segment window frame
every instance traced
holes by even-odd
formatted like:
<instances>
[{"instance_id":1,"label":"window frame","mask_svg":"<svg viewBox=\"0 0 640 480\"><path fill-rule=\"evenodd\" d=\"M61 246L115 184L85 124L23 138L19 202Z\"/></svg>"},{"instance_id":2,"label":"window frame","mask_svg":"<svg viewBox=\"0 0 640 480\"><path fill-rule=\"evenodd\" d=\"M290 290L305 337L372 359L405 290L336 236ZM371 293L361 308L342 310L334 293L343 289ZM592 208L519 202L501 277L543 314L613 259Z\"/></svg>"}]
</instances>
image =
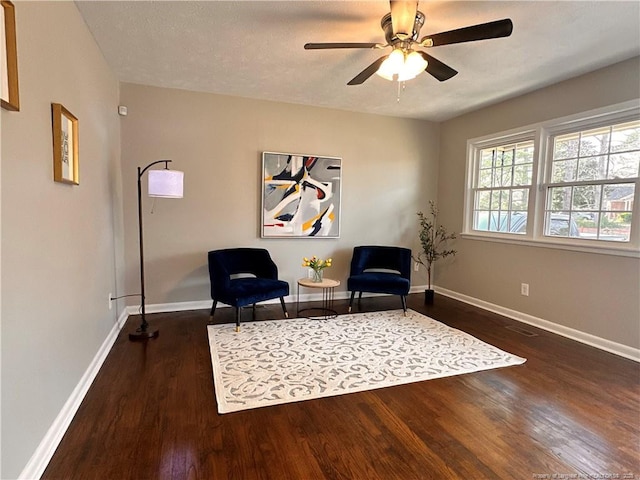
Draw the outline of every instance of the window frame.
<instances>
[{"instance_id":1,"label":"window frame","mask_svg":"<svg viewBox=\"0 0 640 480\"><path fill-rule=\"evenodd\" d=\"M477 190L487 190L477 186L480 174L480 158L482 150L531 141L534 149L531 186L520 186L520 189L529 189L529 204L527 208L527 218L531 218L532 197L535 197L538 171L538 160L536 152L538 151L538 141L535 128L505 132L497 136L482 139L472 144L468 141L467 180L465 194L465 229L462 233L469 233L483 237L491 237L508 239L513 237L522 238L531 238L532 234L531 223L527 220L527 227L524 233L499 232L486 230L473 230L475 194ZM500 186L489 190L501 190Z\"/></svg>"},{"instance_id":2,"label":"window frame","mask_svg":"<svg viewBox=\"0 0 640 480\"><path fill-rule=\"evenodd\" d=\"M594 253L628 256L640 258L640 177L629 179L620 179L619 183L635 183L635 187L630 238L628 242L619 242L607 240L549 236L544 236L546 204L548 189L557 183L551 183L553 146L553 140L555 136L621 123L640 120L640 99L530 125L491 135L469 139L467 145L463 227L461 237L469 239L528 245ZM525 233L496 232L473 229L474 204L479 172L481 150L531 140L534 146L532 181L529 193L529 204L527 210L527 228Z\"/></svg>"}]
</instances>

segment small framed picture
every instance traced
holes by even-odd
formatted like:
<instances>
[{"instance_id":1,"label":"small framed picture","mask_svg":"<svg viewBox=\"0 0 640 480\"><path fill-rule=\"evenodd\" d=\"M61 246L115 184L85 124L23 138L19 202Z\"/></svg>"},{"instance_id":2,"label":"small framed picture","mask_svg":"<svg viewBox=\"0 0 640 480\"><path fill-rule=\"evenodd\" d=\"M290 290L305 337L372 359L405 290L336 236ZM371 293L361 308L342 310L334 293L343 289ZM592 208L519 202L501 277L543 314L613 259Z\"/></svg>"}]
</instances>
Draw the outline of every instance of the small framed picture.
<instances>
[{"instance_id":1,"label":"small framed picture","mask_svg":"<svg viewBox=\"0 0 640 480\"><path fill-rule=\"evenodd\" d=\"M78 165L78 119L60 104L52 103L53 146L54 176L54 181L78 185L79 184Z\"/></svg>"},{"instance_id":2,"label":"small framed picture","mask_svg":"<svg viewBox=\"0 0 640 480\"><path fill-rule=\"evenodd\" d=\"M0 11L0 30L1 34L0 43L0 105L5 109L15 111L19 111L19 98L18 79L17 58L16 35L15 10L13 3L9 1L2 0Z\"/></svg>"}]
</instances>

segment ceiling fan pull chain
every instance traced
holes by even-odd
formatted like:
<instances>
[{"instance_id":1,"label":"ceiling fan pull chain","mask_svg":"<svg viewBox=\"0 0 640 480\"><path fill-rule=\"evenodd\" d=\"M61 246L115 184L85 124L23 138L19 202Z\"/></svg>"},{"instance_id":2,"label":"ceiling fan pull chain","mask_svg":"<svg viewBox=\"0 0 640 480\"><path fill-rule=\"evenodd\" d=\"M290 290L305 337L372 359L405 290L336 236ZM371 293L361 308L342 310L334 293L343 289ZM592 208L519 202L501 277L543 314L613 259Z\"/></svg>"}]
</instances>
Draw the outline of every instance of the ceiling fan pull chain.
<instances>
[{"instance_id":1,"label":"ceiling fan pull chain","mask_svg":"<svg viewBox=\"0 0 640 480\"><path fill-rule=\"evenodd\" d=\"M406 86L406 82L404 81L398 81L397 84L398 84L397 97L397 103L400 103L400 99L401 93L403 93L405 90Z\"/></svg>"}]
</instances>

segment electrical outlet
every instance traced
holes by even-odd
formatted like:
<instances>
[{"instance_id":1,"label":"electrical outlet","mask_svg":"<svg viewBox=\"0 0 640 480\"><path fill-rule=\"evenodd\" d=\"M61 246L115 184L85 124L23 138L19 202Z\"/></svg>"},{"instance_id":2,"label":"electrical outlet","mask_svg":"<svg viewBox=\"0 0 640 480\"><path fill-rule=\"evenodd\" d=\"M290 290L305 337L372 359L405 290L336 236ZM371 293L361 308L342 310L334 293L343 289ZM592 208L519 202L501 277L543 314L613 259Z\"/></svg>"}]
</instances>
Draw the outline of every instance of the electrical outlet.
<instances>
[{"instance_id":1,"label":"electrical outlet","mask_svg":"<svg viewBox=\"0 0 640 480\"><path fill-rule=\"evenodd\" d=\"M529 284L527 283L522 283L521 286L521 295L525 296L529 296Z\"/></svg>"},{"instance_id":2,"label":"electrical outlet","mask_svg":"<svg viewBox=\"0 0 640 480\"><path fill-rule=\"evenodd\" d=\"M415 272L419 271L419 266L421 265L417 262L414 262L414 271L417 271Z\"/></svg>"},{"instance_id":3,"label":"electrical outlet","mask_svg":"<svg viewBox=\"0 0 640 480\"><path fill-rule=\"evenodd\" d=\"M108 302L109 310L113 309L112 308L112 296L111 291L108 296Z\"/></svg>"}]
</instances>

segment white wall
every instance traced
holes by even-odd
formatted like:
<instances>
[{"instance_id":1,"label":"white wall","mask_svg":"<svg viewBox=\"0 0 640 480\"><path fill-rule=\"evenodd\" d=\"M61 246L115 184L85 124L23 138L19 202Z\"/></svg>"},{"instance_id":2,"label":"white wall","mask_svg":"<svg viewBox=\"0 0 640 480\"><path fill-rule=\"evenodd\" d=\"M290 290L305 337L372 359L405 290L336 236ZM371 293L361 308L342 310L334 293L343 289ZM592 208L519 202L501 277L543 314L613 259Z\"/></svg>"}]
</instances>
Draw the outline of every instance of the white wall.
<instances>
[{"instance_id":1,"label":"white wall","mask_svg":"<svg viewBox=\"0 0 640 480\"><path fill-rule=\"evenodd\" d=\"M640 347L640 260L635 258L498 243L460 238L455 244L459 252L454 261L437 267L436 284L447 289L605 339L635 348ZM462 228L467 139L478 137L627 101L640 97L640 59L636 58L548 87L500 104L467 114L441 124L440 146L441 150L438 188L442 222L451 230L460 232ZM521 282L530 283L530 297L520 296Z\"/></svg>"},{"instance_id":2,"label":"white wall","mask_svg":"<svg viewBox=\"0 0 640 480\"><path fill-rule=\"evenodd\" d=\"M344 282L340 289L344 290L353 246L371 243L414 247L417 243L417 209L426 209L428 200L436 198L439 126L428 122L346 112L334 110L129 84L122 84L120 102L128 107L128 116L122 120L122 146L127 278L126 291L139 291L136 194L136 168L159 159L173 159L172 168L185 171L184 198L179 200L156 200L154 213L150 215L151 199L145 197L145 264L147 304L210 300L207 253L211 249L239 246L257 246L267 248L278 265L281 278L290 282L293 294L296 279L307 274L301 265L303 256L333 257L334 265L324 273ZM340 239L260 239L261 178L261 151L302 153L342 157L342 218ZM413 283L424 284L425 280L418 274ZM140 301L135 297L130 303L136 304Z\"/></svg>"},{"instance_id":3,"label":"white wall","mask_svg":"<svg viewBox=\"0 0 640 480\"><path fill-rule=\"evenodd\" d=\"M116 321L116 309L109 311L107 297L123 280L116 275L116 264L122 270L122 227L119 176L120 135L117 111L118 83L108 67L73 2L15 2L16 13L21 112L1 111L2 144L1 157L2 233L1 245L2 267L2 376L2 462L0 478L17 478L40 443ZM51 102L61 103L79 119L80 186L72 186L53 182Z\"/></svg>"}]
</instances>

